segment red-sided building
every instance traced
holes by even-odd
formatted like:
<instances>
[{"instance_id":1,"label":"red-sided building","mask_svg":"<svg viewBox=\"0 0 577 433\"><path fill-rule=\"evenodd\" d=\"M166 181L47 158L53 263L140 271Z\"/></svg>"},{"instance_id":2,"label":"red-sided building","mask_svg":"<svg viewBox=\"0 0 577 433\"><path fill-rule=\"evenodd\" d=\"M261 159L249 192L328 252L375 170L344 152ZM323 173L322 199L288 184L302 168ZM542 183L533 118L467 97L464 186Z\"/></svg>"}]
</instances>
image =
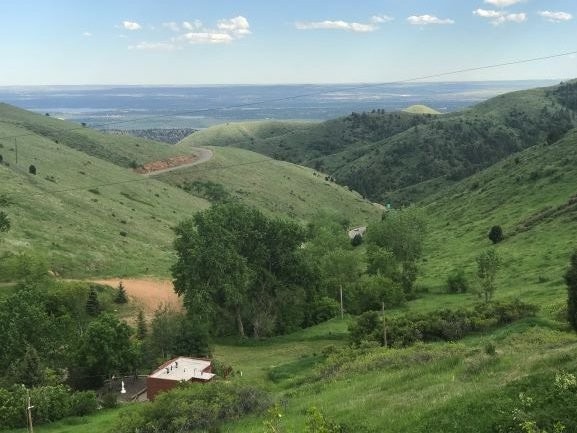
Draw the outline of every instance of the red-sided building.
<instances>
[{"instance_id":1,"label":"red-sided building","mask_svg":"<svg viewBox=\"0 0 577 433\"><path fill-rule=\"evenodd\" d=\"M185 357L178 357L166 362L147 377L147 398L152 401L158 393L172 389L180 382L208 382L215 376L212 372L212 365L211 360Z\"/></svg>"}]
</instances>

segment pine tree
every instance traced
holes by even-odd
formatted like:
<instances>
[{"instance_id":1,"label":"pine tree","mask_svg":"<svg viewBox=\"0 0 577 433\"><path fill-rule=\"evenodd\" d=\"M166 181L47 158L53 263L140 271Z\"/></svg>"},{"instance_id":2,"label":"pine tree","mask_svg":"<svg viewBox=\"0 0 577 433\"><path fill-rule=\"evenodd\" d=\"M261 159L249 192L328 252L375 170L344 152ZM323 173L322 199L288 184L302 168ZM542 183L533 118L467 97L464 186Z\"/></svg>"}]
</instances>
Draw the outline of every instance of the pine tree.
<instances>
[{"instance_id":1,"label":"pine tree","mask_svg":"<svg viewBox=\"0 0 577 433\"><path fill-rule=\"evenodd\" d=\"M568 320L572 328L577 331L577 250L572 255L570 261L570 266L565 275L565 281L567 285L568 295L567 304L568 316Z\"/></svg>"},{"instance_id":2,"label":"pine tree","mask_svg":"<svg viewBox=\"0 0 577 433\"><path fill-rule=\"evenodd\" d=\"M99 302L97 293L95 289L91 288L86 304L86 311L89 315L93 316L97 316L100 312L101 311L100 304Z\"/></svg>"},{"instance_id":3,"label":"pine tree","mask_svg":"<svg viewBox=\"0 0 577 433\"><path fill-rule=\"evenodd\" d=\"M35 348L31 346L27 346L26 351L23 358L14 362L10 367L9 371L15 384L22 384L28 387L38 386L43 384L45 377L45 372L38 354Z\"/></svg>"},{"instance_id":4,"label":"pine tree","mask_svg":"<svg viewBox=\"0 0 577 433\"><path fill-rule=\"evenodd\" d=\"M141 310L140 309L137 318L137 333L136 335L139 340L144 340L146 337L148 331L146 322L143 311Z\"/></svg>"},{"instance_id":5,"label":"pine tree","mask_svg":"<svg viewBox=\"0 0 577 433\"><path fill-rule=\"evenodd\" d=\"M124 304L128 302L127 294L123 285L120 281L118 288L118 289L114 302L118 304Z\"/></svg>"}]
</instances>

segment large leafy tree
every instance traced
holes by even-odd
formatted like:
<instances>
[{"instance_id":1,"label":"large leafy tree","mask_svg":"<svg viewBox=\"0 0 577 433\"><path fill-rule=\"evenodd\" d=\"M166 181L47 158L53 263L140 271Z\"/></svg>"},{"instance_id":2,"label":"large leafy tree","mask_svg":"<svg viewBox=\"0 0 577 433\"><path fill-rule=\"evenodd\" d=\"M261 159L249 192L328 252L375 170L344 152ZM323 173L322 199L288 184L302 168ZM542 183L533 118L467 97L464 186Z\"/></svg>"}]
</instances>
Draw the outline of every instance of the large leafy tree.
<instances>
[{"instance_id":1,"label":"large leafy tree","mask_svg":"<svg viewBox=\"0 0 577 433\"><path fill-rule=\"evenodd\" d=\"M426 234L426 222L420 210L416 208L408 208L400 210L389 211L385 214L380 222L372 225L367 229L368 255L368 269L370 273L389 277L401 284L406 294L412 293L418 270L417 264L423 253L423 245Z\"/></svg>"},{"instance_id":2,"label":"large leafy tree","mask_svg":"<svg viewBox=\"0 0 577 433\"><path fill-rule=\"evenodd\" d=\"M237 203L229 203L215 206L197 214L191 219L183 222L175 229L177 237L175 243L178 259L172 270L176 292L184 297L185 305L191 317L207 320L228 317L235 321L238 334L243 337L246 333L245 327L249 324L255 336L270 333L290 327L287 323L294 323L295 316L303 315L300 307L287 316L279 307L279 302L290 297L287 292L295 293L290 308L303 303L304 296L301 291L310 275L299 248L307 238L304 229L295 223L278 219L270 219L257 210Z\"/></svg>"},{"instance_id":3,"label":"large leafy tree","mask_svg":"<svg viewBox=\"0 0 577 433\"><path fill-rule=\"evenodd\" d=\"M103 383L104 379L114 374L122 374L131 373L135 370L137 359L136 348L130 339L132 331L128 325L109 314L103 314L89 324L76 355L77 367L74 372L78 377L72 379L81 384L95 386Z\"/></svg>"}]
</instances>

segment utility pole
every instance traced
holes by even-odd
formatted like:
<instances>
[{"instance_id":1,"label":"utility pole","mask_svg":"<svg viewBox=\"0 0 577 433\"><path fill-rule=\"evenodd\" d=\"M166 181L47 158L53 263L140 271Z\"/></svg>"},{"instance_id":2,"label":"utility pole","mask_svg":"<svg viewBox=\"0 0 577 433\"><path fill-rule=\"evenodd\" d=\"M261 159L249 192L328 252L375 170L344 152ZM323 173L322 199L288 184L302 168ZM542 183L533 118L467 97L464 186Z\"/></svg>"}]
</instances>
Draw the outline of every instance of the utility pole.
<instances>
[{"instance_id":1,"label":"utility pole","mask_svg":"<svg viewBox=\"0 0 577 433\"><path fill-rule=\"evenodd\" d=\"M387 336L387 330L385 312L385 305L383 301L382 303L382 311L383 331L383 337L384 347L386 348L388 347Z\"/></svg>"},{"instance_id":2,"label":"utility pole","mask_svg":"<svg viewBox=\"0 0 577 433\"><path fill-rule=\"evenodd\" d=\"M17 166L18 162L18 149L17 138L14 138L15 155L15 163Z\"/></svg>"},{"instance_id":3,"label":"utility pole","mask_svg":"<svg viewBox=\"0 0 577 433\"><path fill-rule=\"evenodd\" d=\"M33 433L33 428L32 415L31 411L34 406L31 405L30 393L28 389L27 390L27 413L28 429L29 433Z\"/></svg>"},{"instance_id":4,"label":"utility pole","mask_svg":"<svg viewBox=\"0 0 577 433\"><path fill-rule=\"evenodd\" d=\"M343 297L342 284L340 287L340 303L341 317L341 321L344 317L344 312L343 301Z\"/></svg>"}]
</instances>

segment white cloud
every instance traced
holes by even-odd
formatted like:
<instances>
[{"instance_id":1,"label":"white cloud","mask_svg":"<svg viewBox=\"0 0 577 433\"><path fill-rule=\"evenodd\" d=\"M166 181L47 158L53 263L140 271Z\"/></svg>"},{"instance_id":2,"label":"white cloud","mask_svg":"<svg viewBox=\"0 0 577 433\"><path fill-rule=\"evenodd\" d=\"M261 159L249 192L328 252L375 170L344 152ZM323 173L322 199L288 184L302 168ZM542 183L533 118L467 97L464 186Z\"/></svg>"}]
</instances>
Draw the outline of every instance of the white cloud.
<instances>
[{"instance_id":1,"label":"white cloud","mask_svg":"<svg viewBox=\"0 0 577 433\"><path fill-rule=\"evenodd\" d=\"M474 10L473 14L483 18L488 19L492 24L496 26L504 23L509 22L521 23L527 20L527 13L508 13L501 11L490 10L480 9Z\"/></svg>"},{"instance_id":2,"label":"white cloud","mask_svg":"<svg viewBox=\"0 0 577 433\"><path fill-rule=\"evenodd\" d=\"M337 21L325 20L326 21L312 22L299 22L295 23L295 27L299 30L315 30L319 29L326 30L342 30L354 32L372 32L378 29L377 25L371 24L365 24L353 22L349 22L338 20Z\"/></svg>"},{"instance_id":3,"label":"white cloud","mask_svg":"<svg viewBox=\"0 0 577 433\"><path fill-rule=\"evenodd\" d=\"M162 26L178 34L173 37L168 41L154 42L142 42L137 45L128 46L132 50L146 50L169 51L177 49L182 49L184 45L193 44L227 44L251 34L249 21L243 15L228 19L221 19L216 24L216 28L205 28L200 20L177 22L174 21L162 23Z\"/></svg>"},{"instance_id":4,"label":"white cloud","mask_svg":"<svg viewBox=\"0 0 577 433\"><path fill-rule=\"evenodd\" d=\"M222 31L228 34L235 35L238 37L241 37L250 34L250 26L248 20L242 16L238 16L231 19L227 19L219 20L217 24L217 28Z\"/></svg>"},{"instance_id":5,"label":"white cloud","mask_svg":"<svg viewBox=\"0 0 577 433\"><path fill-rule=\"evenodd\" d=\"M126 29L124 30L129 30L134 31L139 30L142 28L140 24L136 22L130 21L123 21L122 24L122 28Z\"/></svg>"},{"instance_id":6,"label":"white cloud","mask_svg":"<svg viewBox=\"0 0 577 433\"><path fill-rule=\"evenodd\" d=\"M394 18L386 15L376 15L371 17L370 22L374 24L378 24L387 23L394 20Z\"/></svg>"},{"instance_id":7,"label":"white cloud","mask_svg":"<svg viewBox=\"0 0 577 433\"><path fill-rule=\"evenodd\" d=\"M407 21L412 25L417 25L421 26L426 25L442 25L453 24L456 22L451 19L442 19L435 16L424 14L426 15L414 16L407 17Z\"/></svg>"},{"instance_id":8,"label":"white cloud","mask_svg":"<svg viewBox=\"0 0 577 433\"><path fill-rule=\"evenodd\" d=\"M180 31L180 27L178 23L174 22L165 22L161 24L163 25L162 26L174 32L178 32Z\"/></svg>"},{"instance_id":9,"label":"white cloud","mask_svg":"<svg viewBox=\"0 0 577 433\"><path fill-rule=\"evenodd\" d=\"M83 31L82 36L87 37L91 37L94 35L90 32L84 32Z\"/></svg>"},{"instance_id":10,"label":"white cloud","mask_svg":"<svg viewBox=\"0 0 577 433\"><path fill-rule=\"evenodd\" d=\"M306 22L303 21L295 23L295 27L299 30L340 30L361 33L373 32L379 29L379 24L387 23L395 19L386 15L373 15L367 23L352 22L341 20L330 20Z\"/></svg>"},{"instance_id":11,"label":"white cloud","mask_svg":"<svg viewBox=\"0 0 577 433\"><path fill-rule=\"evenodd\" d=\"M485 3L490 4L494 6L503 8L511 6L522 2L524 0L484 0Z\"/></svg>"},{"instance_id":12,"label":"white cloud","mask_svg":"<svg viewBox=\"0 0 577 433\"><path fill-rule=\"evenodd\" d=\"M192 31L201 29L203 26L201 21L197 20L191 22L187 21L183 21L182 26L185 30Z\"/></svg>"},{"instance_id":13,"label":"white cloud","mask_svg":"<svg viewBox=\"0 0 577 433\"><path fill-rule=\"evenodd\" d=\"M557 23L559 22L568 21L572 19L573 18L572 14L566 12L562 12L560 11L556 12L545 10L547 11L540 11L538 14L545 19L549 20L548 21Z\"/></svg>"},{"instance_id":14,"label":"white cloud","mask_svg":"<svg viewBox=\"0 0 577 433\"><path fill-rule=\"evenodd\" d=\"M156 42L152 43L148 42L141 42L141 43L127 47L131 50L136 50L159 51L172 51L178 48L174 44L165 42Z\"/></svg>"},{"instance_id":15,"label":"white cloud","mask_svg":"<svg viewBox=\"0 0 577 433\"><path fill-rule=\"evenodd\" d=\"M191 32L181 35L178 39L179 41L183 41L187 42L191 44L224 44L232 42L234 39L231 35L227 33L209 32Z\"/></svg>"}]
</instances>

